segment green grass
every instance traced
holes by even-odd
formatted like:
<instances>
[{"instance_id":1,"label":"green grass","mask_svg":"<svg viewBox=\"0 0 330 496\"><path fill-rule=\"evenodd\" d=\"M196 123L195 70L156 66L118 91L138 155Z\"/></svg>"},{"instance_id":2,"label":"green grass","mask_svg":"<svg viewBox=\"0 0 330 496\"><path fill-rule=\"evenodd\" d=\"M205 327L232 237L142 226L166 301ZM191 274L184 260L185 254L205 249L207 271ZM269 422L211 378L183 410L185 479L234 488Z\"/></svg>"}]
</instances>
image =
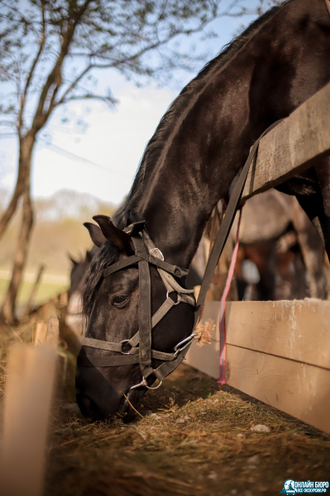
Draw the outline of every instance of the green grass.
<instances>
[{"instance_id":1,"label":"green grass","mask_svg":"<svg viewBox=\"0 0 330 496\"><path fill-rule=\"evenodd\" d=\"M31 305L40 304L45 302L63 292L68 289L68 285L64 283L55 283L45 282L41 281L34 299ZM22 284L18 294L18 306L25 306L28 300L32 290L33 286L33 282L24 281ZM9 280L7 279L0 278L0 302L2 302L5 296L9 284Z\"/></svg>"}]
</instances>

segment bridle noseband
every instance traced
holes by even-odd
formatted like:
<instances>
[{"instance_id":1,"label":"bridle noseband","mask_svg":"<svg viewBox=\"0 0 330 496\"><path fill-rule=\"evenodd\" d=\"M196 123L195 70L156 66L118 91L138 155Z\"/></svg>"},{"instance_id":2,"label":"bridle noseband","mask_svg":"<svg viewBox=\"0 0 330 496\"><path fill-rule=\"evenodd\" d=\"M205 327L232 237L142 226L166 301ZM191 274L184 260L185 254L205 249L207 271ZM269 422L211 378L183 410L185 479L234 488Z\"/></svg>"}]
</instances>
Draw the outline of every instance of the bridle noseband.
<instances>
[{"instance_id":1,"label":"bridle noseband","mask_svg":"<svg viewBox=\"0 0 330 496\"><path fill-rule=\"evenodd\" d=\"M188 274L188 270L179 267L165 262L163 255L159 249L155 247L146 231L144 221L140 221L131 224L123 230L131 237L134 248L134 254L105 268L101 277L105 278L114 273L137 264L139 272L139 331L129 339L125 339L118 343L85 337L82 341L82 346L78 358L78 364L82 366L97 367L106 367L135 364L139 364L142 377L142 381L132 386L131 389L143 387L150 389L158 388L162 382L183 360L190 345L195 336L195 332L191 334L176 345L172 353L163 352L152 349L152 329L167 315L171 308L181 303L185 303L195 307L195 299L193 295L194 290L186 289L181 286L177 280ZM166 297L164 302L155 313L151 315L151 289L150 266L156 267L157 271L163 282L166 290ZM93 356L93 349L110 351L116 353L106 356ZM164 363L153 369L152 363L156 359ZM160 383L155 387L150 386L156 378ZM170 297L170 293L176 293L176 301Z\"/></svg>"}]
</instances>

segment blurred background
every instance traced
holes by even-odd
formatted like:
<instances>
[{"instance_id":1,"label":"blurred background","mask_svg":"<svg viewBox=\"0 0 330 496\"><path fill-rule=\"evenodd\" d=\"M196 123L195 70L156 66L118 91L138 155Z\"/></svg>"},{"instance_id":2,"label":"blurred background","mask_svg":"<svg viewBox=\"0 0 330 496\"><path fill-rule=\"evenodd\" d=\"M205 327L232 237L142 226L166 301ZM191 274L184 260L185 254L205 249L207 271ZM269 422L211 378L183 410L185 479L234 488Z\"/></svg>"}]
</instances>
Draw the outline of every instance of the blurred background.
<instances>
[{"instance_id":1,"label":"blurred background","mask_svg":"<svg viewBox=\"0 0 330 496\"><path fill-rule=\"evenodd\" d=\"M261 13L277 2L254 0L172 0L168 1L100 0L0 0L0 211L0 298L2 319L8 322L14 321L17 309L26 304L40 267L45 267L34 299L35 305L67 289L72 265L69 254L77 261L82 260L92 244L82 223L101 213L112 215L128 193L145 147L165 111L184 86L228 43Z\"/></svg>"}]
</instances>

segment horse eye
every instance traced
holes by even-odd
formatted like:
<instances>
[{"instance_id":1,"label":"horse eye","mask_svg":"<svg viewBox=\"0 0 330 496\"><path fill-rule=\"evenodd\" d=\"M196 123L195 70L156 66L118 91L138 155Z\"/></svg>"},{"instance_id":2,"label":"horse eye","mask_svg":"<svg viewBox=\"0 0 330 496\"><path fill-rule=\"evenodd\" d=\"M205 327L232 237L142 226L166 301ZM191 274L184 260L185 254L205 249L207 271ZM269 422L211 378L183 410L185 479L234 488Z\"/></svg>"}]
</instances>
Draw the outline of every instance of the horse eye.
<instances>
[{"instance_id":1,"label":"horse eye","mask_svg":"<svg viewBox=\"0 0 330 496\"><path fill-rule=\"evenodd\" d=\"M121 307L123 307L127 302L128 301L128 297L125 295L115 295L112 299L111 301L112 305L113 305L120 308Z\"/></svg>"}]
</instances>

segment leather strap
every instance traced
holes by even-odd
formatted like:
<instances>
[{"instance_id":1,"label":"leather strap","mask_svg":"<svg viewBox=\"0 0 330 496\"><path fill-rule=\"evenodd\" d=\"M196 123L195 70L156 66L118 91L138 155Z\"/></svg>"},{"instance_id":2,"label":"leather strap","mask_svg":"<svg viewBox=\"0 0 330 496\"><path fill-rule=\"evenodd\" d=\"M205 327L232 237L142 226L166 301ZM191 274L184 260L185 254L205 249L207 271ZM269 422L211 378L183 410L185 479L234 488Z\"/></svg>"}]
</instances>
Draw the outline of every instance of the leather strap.
<instances>
[{"instance_id":1,"label":"leather strap","mask_svg":"<svg viewBox=\"0 0 330 496\"><path fill-rule=\"evenodd\" d=\"M138 263L139 261L144 260L150 264L162 269L171 274L176 276L180 278L188 274L189 270L188 269L184 269L176 265L170 264L160 259L140 251L138 255L136 254L122 260L111 265L105 269L103 273L103 277L107 277L113 273ZM139 239L137 238L131 238L134 239Z\"/></svg>"},{"instance_id":2,"label":"leather strap","mask_svg":"<svg viewBox=\"0 0 330 496\"><path fill-rule=\"evenodd\" d=\"M221 224L211 251L202 281L201 287L196 306L195 325L200 319L202 310L206 295L213 276L214 271L217 265L232 226L239 204L246 180L251 164L255 165L260 140L272 129L280 123L284 119L280 119L267 128L252 146L250 152L232 192L224 218Z\"/></svg>"},{"instance_id":3,"label":"leather strap","mask_svg":"<svg viewBox=\"0 0 330 496\"><path fill-rule=\"evenodd\" d=\"M123 353L123 346L121 342L117 343L106 341L102 341L97 339L89 338L84 337L81 342L83 346L90 348L116 352ZM129 340L125 341L131 345L131 347L129 353L132 354L138 353L138 348L136 348L131 344Z\"/></svg>"},{"instance_id":4,"label":"leather strap","mask_svg":"<svg viewBox=\"0 0 330 496\"><path fill-rule=\"evenodd\" d=\"M138 262L139 272L139 337L140 335L139 344L140 368L143 376L145 373L145 369L150 368L152 359L151 355L152 345L152 339L151 332L152 328L151 317L151 285L149 265L148 261L142 258L144 254L146 250L143 240L140 236L132 237L132 241L137 255L142 259Z\"/></svg>"}]
</instances>

